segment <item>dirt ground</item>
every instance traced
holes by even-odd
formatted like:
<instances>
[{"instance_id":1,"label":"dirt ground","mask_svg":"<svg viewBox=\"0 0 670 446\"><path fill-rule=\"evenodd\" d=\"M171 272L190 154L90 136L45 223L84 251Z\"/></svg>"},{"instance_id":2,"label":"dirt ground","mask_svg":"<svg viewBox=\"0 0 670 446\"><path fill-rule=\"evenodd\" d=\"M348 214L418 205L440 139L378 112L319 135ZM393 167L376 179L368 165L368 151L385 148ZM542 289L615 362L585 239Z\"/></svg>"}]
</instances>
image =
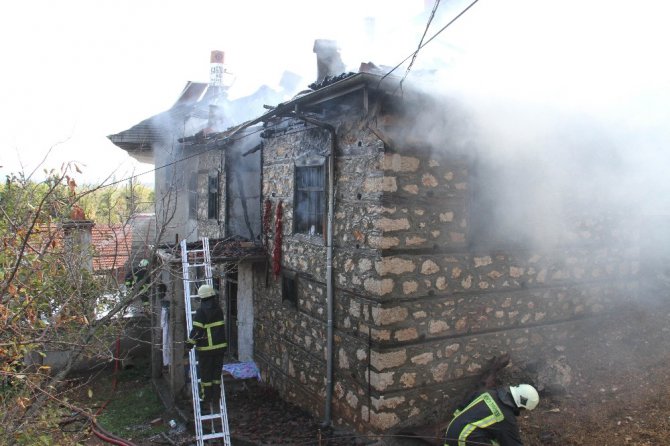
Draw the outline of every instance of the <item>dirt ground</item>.
<instances>
[{"instance_id":1,"label":"dirt ground","mask_svg":"<svg viewBox=\"0 0 670 446\"><path fill-rule=\"evenodd\" d=\"M519 421L524 444L528 446L604 446L613 445L647 446L670 445L670 293L664 288L650 290L650 298L641 300L622 311L589 323L589 335L568 344L564 353L570 360L570 383L562 389L543 392L539 407L533 412L522 414ZM381 437L375 439L356 435L344 430L326 430L320 428L320 422L296 407L281 400L275 392L254 380L228 384L227 395L230 428L235 445L311 445L418 444L417 442ZM174 429L167 429L169 419L175 418L175 413L166 412L161 417L166 426L165 432L133 442L139 446L160 445L194 445L191 426L180 424ZM106 444L90 436L86 445L93 446Z\"/></svg>"},{"instance_id":2,"label":"dirt ground","mask_svg":"<svg viewBox=\"0 0 670 446\"><path fill-rule=\"evenodd\" d=\"M668 303L650 299L623 312L603 319L593 325L593 336L583 339L583 343L572 347L576 360L572 361L573 380L567 392L546 396L536 410L522 417L520 423L525 445L626 445L645 446L670 444L670 322L670 296L665 290L664 295L655 295Z\"/></svg>"}]
</instances>

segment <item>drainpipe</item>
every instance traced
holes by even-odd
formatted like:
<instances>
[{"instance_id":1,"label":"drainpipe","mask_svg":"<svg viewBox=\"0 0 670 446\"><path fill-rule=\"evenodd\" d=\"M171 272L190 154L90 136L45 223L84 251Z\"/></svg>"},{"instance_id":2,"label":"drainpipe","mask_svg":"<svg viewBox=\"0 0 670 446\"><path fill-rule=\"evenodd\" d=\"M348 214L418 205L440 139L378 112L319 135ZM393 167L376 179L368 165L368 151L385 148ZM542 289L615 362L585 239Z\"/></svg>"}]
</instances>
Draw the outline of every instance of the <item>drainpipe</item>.
<instances>
[{"instance_id":1,"label":"drainpipe","mask_svg":"<svg viewBox=\"0 0 670 446\"><path fill-rule=\"evenodd\" d=\"M335 127L330 124L323 122L301 115L294 115L296 118L329 131L331 143L328 158L328 195L327 228L326 246L327 250L326 266L327 304L327 373L326 396L324 412L324 418L322 426L327 428L331 423L331 411L333 392L333 340L334 336L333 331L333 315L334 311L332 259L333 259L334 195L334 156L336 145L336 132Z\"/></svg>"}]
</instances>

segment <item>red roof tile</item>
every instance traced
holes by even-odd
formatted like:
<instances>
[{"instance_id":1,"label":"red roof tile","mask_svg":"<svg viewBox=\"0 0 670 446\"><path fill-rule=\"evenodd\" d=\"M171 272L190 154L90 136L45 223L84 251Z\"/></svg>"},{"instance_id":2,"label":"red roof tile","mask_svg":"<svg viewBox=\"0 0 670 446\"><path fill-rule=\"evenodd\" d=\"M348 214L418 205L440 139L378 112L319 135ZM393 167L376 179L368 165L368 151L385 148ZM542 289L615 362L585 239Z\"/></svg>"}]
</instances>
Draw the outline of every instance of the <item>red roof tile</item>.
<instances>
[{"instance_id":1,"label":"red roof tile","mask_svg":"<svg viewBox=\"0 0 670 446\"><path fill-rule=\"evenodd\" d=\"M125 267L131 255L132 235L132 230L130 226L121 224L111 225L96 224L92 229L92 237L91 242L94 249L93 262L93 267L94 271L103 271L116 270Z\"/></svg>"}]
</instances>

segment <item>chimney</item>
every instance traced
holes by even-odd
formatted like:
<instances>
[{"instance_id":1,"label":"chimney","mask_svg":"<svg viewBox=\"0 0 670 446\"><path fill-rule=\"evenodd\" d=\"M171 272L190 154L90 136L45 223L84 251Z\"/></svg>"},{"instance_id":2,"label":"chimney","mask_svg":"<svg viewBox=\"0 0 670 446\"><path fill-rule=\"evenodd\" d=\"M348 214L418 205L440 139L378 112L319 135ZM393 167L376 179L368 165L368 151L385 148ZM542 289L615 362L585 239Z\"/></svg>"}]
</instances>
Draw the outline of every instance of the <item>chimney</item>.
<instances>
[{"instance_id":1,"label":"chimney","mask_svg":"<svg viewBox=\"0 0 670 446\"><path fill-rule=\"evenodd\" d=\"M223 87L224 60L224 52L215 50L211 51L210 58L210 86Z\"/></svg>"},{"instance_id":2,"label":"chimney","mask_svg":"<svg viewBox=\"0 0 670 446\"><path fill-rule=\"evenodd\" d=\"M323 39L316 39L314 43L313 51L317 56L317 78L316 83L320 83L322 81L328 76L335 76L345 72L345 67L342 61L335 41Z\"/></svg>"},{"instance_id":3,"label":"chimney","mask_svg":"<svg viewBox=\"0 0 670 446\"><path fill-rule=\"evenodd\" d=\"M81 266L90 271L92 270L92 254L91 249L93 221L84 219L83 212L74 212L71 220L63 222L61 226L64 234L64 241L65 255L69 265Z\"/></svg>"}]
</instances>

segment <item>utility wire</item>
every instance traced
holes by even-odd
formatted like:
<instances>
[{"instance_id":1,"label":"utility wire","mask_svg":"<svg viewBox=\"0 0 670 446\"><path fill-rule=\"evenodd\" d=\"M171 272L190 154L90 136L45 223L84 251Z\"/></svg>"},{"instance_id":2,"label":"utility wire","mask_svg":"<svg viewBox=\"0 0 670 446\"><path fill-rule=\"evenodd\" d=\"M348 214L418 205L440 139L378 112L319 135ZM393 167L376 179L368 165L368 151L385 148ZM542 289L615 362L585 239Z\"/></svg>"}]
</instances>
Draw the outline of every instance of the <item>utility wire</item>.
<instances>
[{"instance_id":1,"label":"utility wire","mask_svg":"<svg viewBox=\"0 0 670 446\"><path fill-rule=\"evenodd\" d=\"M419 42L417 49L414 53L411 61L407 68L405 73L403 77L400 82L400 89L402 89L402 85L405 80L409 74L414 63L418 55L418 53L422 45L431 24L433 20L440 3L440 0L435 0L435 3L427 23L422 36Z\"/></svg>"},{"instance_id":2,"label":"utility wire","mask_svg":"<svg viewBox=\"0 0 670 446\"><path fill-rule=\"evenodd\" d=\"M475 0L471 3L456 16L427 40L423 42L440 2L440 0L436 0L434 7L419 45L415 51L413 52L380 78L379 85L387 77L411 58L413 60L408 67L404 76L400 83L402 87L403 82L409 73L412 66L420 50L433 40L464 14L480 0ZM218 148L216 146L197 153L192 154L161 166L155 167L139 174L132 175L123 179L100 185L95 189L100 189L122 183L134 178L151 173L197 156ZM232 139L229 142L235 142L263 130L257 130L257 131L243 135L237 139ZM228 141L228 137L222 141Z\"/></svg>"},{"instance_id":3,"label":"utility wire","mask_svg":"<svg viewBox=\"0 0 670 446\"><path fill-rule=\"evenodd\" d=\"M425 43L420 44L418 48L413 53L408 56L395 66L387 73L382 76L379 82L380 83L388 76L408 60L416 55L423 48L429 43L433 40L441 33L458 19L473 6L480 0L474 0L464 9L456 16L427 40Z\"/></svg>"},{"instance_id":4,"label":"utility wire","mask_svg":"<svg viewBox=\"0 0 670 446\"><path fill-rule=\"evenodd\" d=\"M140 176L145 175L190 159L219 148L219 146L215 146L198 152L197 152L163 165L152 168L141 173L132 175L128 177L108 183L99 185L94 189L100 189L122 183ZM232 139L235 135L222 139L221 142L230 143L238 141L263 131L265 129L260 129L249 133L244 134L234 139Z\"/></svg>"},{"instance_id":5,"label":"utility wire","mask_svg":"<svg viewBox=\"0 0 670 446\"><path fill-rule=\"evenodd\" d=\"M219 145L194 153L179 159L160 166L158 166L138 174L132 175L123 179L100 185L94 189L100 189L128 181L135 178L179 163L211 151L219 149ZM232 135L219 141L223 143L233 143L260 132L261 132L267 129L263 128L239 136L236 138L233 138L237 135ZM288 135L312 129L314 127L308 127L303 129L288 131L283 134ZM284 118L279 124L286 122L289 118Z\"/></svg>"}]
</instances>

